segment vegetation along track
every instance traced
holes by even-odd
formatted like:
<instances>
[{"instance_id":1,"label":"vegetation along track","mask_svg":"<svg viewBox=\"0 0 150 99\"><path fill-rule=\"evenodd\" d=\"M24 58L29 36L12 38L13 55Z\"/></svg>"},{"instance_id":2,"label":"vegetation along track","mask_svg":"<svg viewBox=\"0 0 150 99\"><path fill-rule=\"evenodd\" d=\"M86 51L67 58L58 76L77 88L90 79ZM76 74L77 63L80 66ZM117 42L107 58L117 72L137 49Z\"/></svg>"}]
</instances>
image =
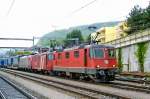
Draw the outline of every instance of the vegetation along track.
<instances>
[{"instance_id":1,"label":"vegetation along track","mask_svg":"<svg viewBox=\"0 0 150 99\"><path fill-rule=\"evenodd\" d=\"M2 76L0 76L0 86L1 84L0 89L0 99L35 99L37 98L33 96L22 89L20 88L16 85L7 79Z\"/></svg>"},{"instance_id":2,"label":"vegetation along track","mask_svg":"<svg viewBox=\"0 0 150 99\"><path fill-rule=\"evenodd\" d=\"M51 86L61 89L71 92L75 93L88 97L92 99L97 99L101 97L105 97L106 99L106 97L116 99L130 99L129 97L120 95L121 94L110 93L101 91L101 90L89 88L87 87L81 86L77 84L71 84L58 81L54 81L54 80L47 79L32 75L32 74L23 73L19 72L13 70L3 69L3 71L9 73L23 78L28 79L35 81L39 83L41 83L45 85Z\"/></svg>"}]
</instances>

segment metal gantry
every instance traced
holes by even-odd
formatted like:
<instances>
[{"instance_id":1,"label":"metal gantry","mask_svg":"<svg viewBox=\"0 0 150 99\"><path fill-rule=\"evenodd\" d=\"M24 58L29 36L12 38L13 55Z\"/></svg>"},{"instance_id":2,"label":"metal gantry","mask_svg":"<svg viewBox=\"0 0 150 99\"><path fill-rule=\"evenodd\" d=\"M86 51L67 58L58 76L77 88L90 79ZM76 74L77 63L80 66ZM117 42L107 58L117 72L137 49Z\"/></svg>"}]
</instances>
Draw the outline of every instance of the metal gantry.
<instances>
[{"instance_id":1,"label":"metal gantry","mask_svg":"<svg viewBox=\"0 0 150 99\"><path fill-rule=\"evenodd\" d=\"M0 38L0 40L7 40L5 41L10 40L14 40L25 41L29 41L33 42L33 47L34 45L34 41L35 37L31 38L33 39L25 38ZM27 48L29 47L18 47L16 46L12 47L8 46L6 47L0 47L1 48L24 48L22 49Z\"/></svg>"}]
</instances>

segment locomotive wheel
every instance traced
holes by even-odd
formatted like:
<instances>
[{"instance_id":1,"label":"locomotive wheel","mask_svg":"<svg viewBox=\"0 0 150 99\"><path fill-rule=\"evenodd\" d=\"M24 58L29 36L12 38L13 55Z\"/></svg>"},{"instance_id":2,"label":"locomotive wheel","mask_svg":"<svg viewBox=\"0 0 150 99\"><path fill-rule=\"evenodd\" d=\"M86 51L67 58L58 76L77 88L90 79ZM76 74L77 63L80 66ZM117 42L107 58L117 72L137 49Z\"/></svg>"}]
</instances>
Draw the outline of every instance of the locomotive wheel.
<instances>
[{"instance_id":1,"label":"locomotive wheel","mask_svg":"<svg viewBox=\"0 0 150 99\"><path fill-rule=\"evenodd\" d=\"M70 78L73 79L80 79L80 74L76 73L70 73Z\"/></svg>"}]
</instances>

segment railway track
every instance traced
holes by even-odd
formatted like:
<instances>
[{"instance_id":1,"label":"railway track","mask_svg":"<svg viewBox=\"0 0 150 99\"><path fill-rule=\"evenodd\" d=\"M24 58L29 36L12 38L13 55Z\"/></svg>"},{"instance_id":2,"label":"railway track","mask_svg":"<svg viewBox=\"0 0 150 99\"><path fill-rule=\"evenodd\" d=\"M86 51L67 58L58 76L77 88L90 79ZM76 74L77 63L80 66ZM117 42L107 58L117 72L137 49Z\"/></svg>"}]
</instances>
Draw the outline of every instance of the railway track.
<instances>
[{"instance_id":1,"label":"railway track","mask_svg":"<svg viewBox=\"0 0 150 99\"><path fill-rule=\"evenodd\" d=\"M105 83L90 82L84 81L74 80L80 82L89 83L97 85L100 85L112 87L122 89L134 91L141 92L150 93L150 85L146 85L140 82L142 81L139 81L139 83L137 79L136 82L131 80L121 80L123 79L119 80L119 77L117 80L110 82L105 84Z\"/></svg>"},{"instance_id":2,"label":"railway track","mask_svg":"<svg viewBox=\"0 0 150 99\"><path fill-rule=\"evenodd\" d=\"M147 82L143 83L144 81L139 80L135 79L137 80L133 79L135 80L127 79L125 79L117 77L117 79L116 80L109 83L104 84L106 83L92 82L82 81L76 80L74 81L80 82L89 83L97 85L100 85L112 87L122 89L130 90L140 92L150 93L150 85L146 85L146 84L150 84L150 82L146 81ZM62 77L61 79L63 79Z\"/></svg>"},{"instance_id":3,"label":"railway track","mask_svg":"<svg viewBox=\"0 0 150 99\"><path fill-rule=\"evenodd\" d=\"M148 79L147 81L145 77L141 78L130 78L122 76L117 75L116 78L116 80L121 81L134 82L134 83L145 84L143 83L148 84L150 84L150 81Z\"/></svg>"},{"instance_id":4,"label":"railway track","mask_svg":"<svg viewBox=\"0 0 150 99\"><path fill-rule=\"evenodd\" d=\"M29 79L33 81L35 81L39 83L41 83L45 85L51 86L61 89L71 92L76 93L82 95L86 97L88 97L92 99L97 99L101 97L102 98L111 99L109 98L118 99L131 99L128 97L117 94L111 93L107 93L100 90L88 88L83 86L70 84L58 81L51 80L35 76L31 75L18 72L10 70L2 70L6 72L14 75L17 76L27 79Z\"/></svg>"},{"instance_id":5,"label":"railway track","mask_svg":"<svg viewBox=\"0 0 150 99\"><path fill-rule=\"evenodd\" d=\"M46 77L41 76L43 75L35 76L35 74L32 75L31 73L26 73L18 71L10 70L2 70L8 73L12 73L11 74L19 76L24 78L27 79L33 80L40 83L44 83L42 84L53 86L58 88L61 89L68 91L69 91L82 95L92 98L96 99L100 97L109 97L117 99L128 99L133 97L130 97L130 95L124 95L112 92L107 92L100 90L96 88L93 88L85 86L81 86L77 84L67 83L64 82L60 80L59 81L51 79L49 79ZM106 87L110 86L108 87L118 88L118 90L121 89L131 90L133 91L145 93L150 93L150 90L147 88L142 86L138 86L133 84L127 84L114 81L114 82L106 84L103 84L93 83L93 85L101 85L105 87L106 85ZM85 85L88 84L90 83L81 82L85 84ZM115 88L114 90L116 90Z\"/></svg>"},{"instance_id":6,"label":"railway track","mask_svg":"<svg viewBox=\"0 0 150 99\"><path fill-rule=\"evenodd\" d=\"M150 81L144 79L138 78L129 78L121 76L117 76L116 79L117 80L111 83L114 83L114 85L119 86L121 85L121 88L124 88L124 86L128 86L129 89L132 88L132 90L140 91L150 93Z\"/></svg>"},{"instance_id":7,"label":"railway track","mask_svg":"<svg viewBox=\"0 0 150 99\"><path fill-rule=\"evenodd\" d=\"M130 90L140 92L150 93L150 86L145 86L140 84L134 83L125 82L119 81L113 81L115 82L110 82L112 83L108 85L110 86L122 89Z\"/></svg>"},{"instance_id":8,"label":"railway track","mask_svg":"<svg viewBox=\"0 0 150 99\"><path fill-rule=\"evenodd\" d=\"M16 85L7 79L2 76L0 76L0 99L35 99L37 98L33 96L22 89L20 88Z\"/></svg>"}]
</instances>

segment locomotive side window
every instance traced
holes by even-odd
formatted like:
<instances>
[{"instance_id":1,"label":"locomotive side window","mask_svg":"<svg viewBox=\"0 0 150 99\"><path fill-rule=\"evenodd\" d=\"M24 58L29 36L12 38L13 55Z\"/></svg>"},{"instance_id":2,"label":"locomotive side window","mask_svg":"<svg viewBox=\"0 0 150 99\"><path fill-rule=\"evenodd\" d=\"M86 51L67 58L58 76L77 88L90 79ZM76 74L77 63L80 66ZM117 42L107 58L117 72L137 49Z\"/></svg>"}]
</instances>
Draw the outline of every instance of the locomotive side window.
<instances>
[{"instance_id":1,"label":"locomotive side window","mask_svg":"<svg viewBox=\"0 0 150 99\"><path fill-rule=\"evenodd\" d=\"M94 51L95 54L95 58L103 58L104 56L103 50L98 48L95 48Z\"/></svg>"},{"instance_id":2,"label":"locomotive side window","mask_svg":"<svg viewBox=\"0 0 150 99\"><path fill-rule=\"evenodd\" d=\"M54 58L53 54L49 54L48 57L49 60L53 60Z\"/></svg>"},{"instance_id":3,"label":"locomotive side window","mask_svg":"<svg viewBox=\"0 0 150 99\"><path fill-rule=\"evenodd\" d=\"M74 57L78 58L79 56L79 51L74 51Z\"/></svg>"},{"instance_id":4,"label":"locomotive side window","mask_svg":"<svg viewBox=\"0 0 150 99\"><path fill-rule=\"evenodd\" d=\"M94 52L92 48L90 48L90 53L89 53L91 58L94 58Z\"/></svg>"},{"instance_id":5,"label":"locomotive side window","mask_svg":"<svg viewBox=\"0 0 150 99\"><path fill-rule=\"evenodd\" d=\"M66 52L65 55L66 58L69 58L70 56L69 52Z\"/></svg>"},{"instance_id":6,"label":"locomotive side window","mask_svg":"<svg viewBox=\"0 0 150 99\"><path fill-rule=\"evenodd\" d=\"M109 57L115 57L115 51L113 49L109 49L108 52Z\"/></svg>"},{"instance_id":7,"label":"locomotive side window","mask_svg":"<svg viewBox=\"0 0 150 99\"><path fill-rule=\"evenodd\" d=\"M58 59L61 59L61 53L58 53Z\"/></svg>"}]
</instances>

